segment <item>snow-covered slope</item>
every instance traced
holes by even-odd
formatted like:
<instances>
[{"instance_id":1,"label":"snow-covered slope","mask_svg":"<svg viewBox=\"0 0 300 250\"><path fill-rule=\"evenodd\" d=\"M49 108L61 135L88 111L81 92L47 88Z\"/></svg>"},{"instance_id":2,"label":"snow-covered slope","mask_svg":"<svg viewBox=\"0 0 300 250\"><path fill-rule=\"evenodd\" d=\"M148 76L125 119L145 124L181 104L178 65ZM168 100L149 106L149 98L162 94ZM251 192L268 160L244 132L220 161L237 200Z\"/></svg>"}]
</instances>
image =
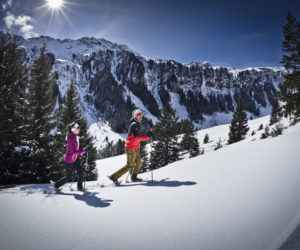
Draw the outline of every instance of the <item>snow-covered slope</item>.
<instances>
[{"instance_id":1,"label":"snow-covered slope","mask_svg":"<svg viewBox=\"0 0 300 250\"><path fill-rule=\"evenodd\" d=\"M133 183L118 187L108 186L102 189L99 184L110 184L106 176L125 164L127 158L123 155L98 161L99 181L86 183L88 189L85 195L76 191L70 191L70 184L66 184L61 195L46 195L42 190L49 190L50 185L23 185L13 189L0 191L0 217L1 221L0 234L1 249L46 249L107 249L171 249L248 250L277 250L300 221L300 199L298 194L300 169L299 149L300 145L300 123L287 129L282 136L260 140L257 130L260 123L267 124L269 116L259 120L250 122L251 130L257 131L256 135L245 140L222 148L217 151L207 150L205 154L191 159L185 159L169 165L154 172L154 182ZM207 131L212 141L220 137L225 139L228 127L224 125L197 132L201 139ZM145 173L140 176L150 180L150 173Z\"/></svg>"}]
</instances>

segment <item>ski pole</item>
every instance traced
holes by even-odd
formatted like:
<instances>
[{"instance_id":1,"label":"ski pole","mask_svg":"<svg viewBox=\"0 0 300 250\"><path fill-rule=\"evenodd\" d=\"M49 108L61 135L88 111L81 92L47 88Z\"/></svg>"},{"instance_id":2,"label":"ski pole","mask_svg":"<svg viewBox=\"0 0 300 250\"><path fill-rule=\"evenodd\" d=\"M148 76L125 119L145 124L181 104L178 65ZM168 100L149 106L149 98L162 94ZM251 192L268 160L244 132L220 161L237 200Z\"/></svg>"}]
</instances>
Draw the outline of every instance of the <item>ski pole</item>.
<instances>
[{"instance_id":1,"label":"ski pole","mask_svg":"<svg viewBox=\"0 0 300 250\"><path fill-rule=\"evenodd\" d=\"M85 171L84 184L84 193L86 190L86 178L87 174L88 160L88 151L86 151L86 162L85 166L86 164L85 168L84 173Z\"/></svg>"},{"instance_id":2,"label":"ski pole","mask_svg":"<svg viewBox=\"0 0 300 250\"><path fill-rule=\"evenodd\" d=\"M153 183L153 164L152 167L150 163L151 169L151 180ZM151 136L150 145L150 156L151 158L152 146L152 138Z\"/></svg>"},{"instance_id":3,"label":"ski pole","mask_svg":"<svg viewBox=\"0 0 300 250\"><path fill-rule=\"evenodd\" d=\"M135 166L136 165L132 165L132 166L128 172L127 176L125 180L126 183L130 182L128 180L129 174L132 175L133 170Z\"/></svg>"}]
</instances>

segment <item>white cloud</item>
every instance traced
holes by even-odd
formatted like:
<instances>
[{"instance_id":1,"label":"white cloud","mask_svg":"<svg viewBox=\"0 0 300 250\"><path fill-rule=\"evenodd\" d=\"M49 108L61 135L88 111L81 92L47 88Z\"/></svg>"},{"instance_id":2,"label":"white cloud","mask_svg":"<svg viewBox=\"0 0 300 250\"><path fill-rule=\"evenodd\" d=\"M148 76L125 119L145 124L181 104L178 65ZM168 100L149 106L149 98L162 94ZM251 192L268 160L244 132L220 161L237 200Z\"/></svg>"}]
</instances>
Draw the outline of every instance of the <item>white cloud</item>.
<instances>
[{"instance_id":1,"label":"white cloud","mask_svg":"<svg viewBox=\"0 0 300 250\"><path fill-rule=\"evenodd\" d=\"M32 24L33 19L29 16L24 15L20 16L13 16L15 15L7 11L7 15L4 17L4 21L7 28L10 29L17 28L20 33L21 31L21 35L23 35L25 39L32 37L35 37L40 35L34 31L34 27Z\"/></svg>"},{"instance_id":2,"label":"white cloud","mask_svg":"<svg viewBox=\"0 0 300 250\"><path fill-rule=\"evenodd\" d=\"M12 6L12 0L8 0L3 4L2 5L3 10L6 10L7 8Z\"/></svg>"},{"instance_id":3,"label":"white cloud","mask_svg":"<svg viewBox=\"0 0 300 250\"><path fill-rule=\"evenodd\" d=\"M15 19L14 15L9 12L8 11L6 18L5 16L4 21L5 23L7 28L10 29L11 29L14 24L15 20Z\"/></svg>"},{"instance_id":4,"label":"white cloud","mask_svg":"<svg viewBox=\"0 0 300 250\"><path fill-rule=\"evenodd\" d=\"M15 25L20 26L28 25L26 24L31 21L31 17L29 16L18 16L15 20Z\"/></svg>"}]
</instances>

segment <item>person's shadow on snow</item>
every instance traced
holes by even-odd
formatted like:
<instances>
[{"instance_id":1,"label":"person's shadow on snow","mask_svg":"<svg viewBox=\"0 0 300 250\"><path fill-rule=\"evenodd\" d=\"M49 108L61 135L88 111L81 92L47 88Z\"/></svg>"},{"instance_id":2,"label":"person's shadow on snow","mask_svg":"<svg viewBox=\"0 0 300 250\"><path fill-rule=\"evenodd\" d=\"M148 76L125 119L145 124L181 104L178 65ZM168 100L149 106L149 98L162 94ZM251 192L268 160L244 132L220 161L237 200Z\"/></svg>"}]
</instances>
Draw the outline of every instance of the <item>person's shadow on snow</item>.
<instances>
[{"instance_id":1,"label":"person's shadow on snow","mask_svg":"<svg viewBox=\"0 0 300 250\"><path fill-rule=\"evenodd\" d=\"M46 185L44 184L34 184L30 185L27 185L23 186L18 189L16 189L15 193L18 193L18 190L25 193L27 196L31 194L38 193L42 193L46 194L46 195L42 201L43 203L47 198L52 197L53 199L56 195L67 196L74 196L75 199L86 202L87 205L95 207L102 207L102 208L110 206L113 200L108 200L102 199L96 196L99 192L94 192L84 191L86 192L81 194L75 193L67 193L64 191L60 192L62 193L55 194L53 193L53 189L51 185L51 184Z\"/></svg>"},{"instance_id":2,"label":"person's shadow on snow","mask_svg":"<svg viewBox=\"0 0 300 250\"><path fill-rule=\"evenodd\" d=\"M169 180L169 178L164 178L166 179L158 180L152 180L154 181L149 180L142 182L135 183L131 183L127 185L122 185L119 187L123 187L140 186L147 186L151 187L152 186L169 187L176 187L185 186L189 186L197 184L196 182L188 181L181 181Z\"/></svg>"},{"instance_id":3,"label":"person's shadow on snow","mask_svg":"<svg viewBox=\"0 0 300 250\"><path fill-rule=\"evenodd\" d=\"M100 198L96 196L99 193L97 192L91 192L85 191L85 193L83 194L69 193L65 193L65 192L57 194L57 195L68 196L74 196L75 199L86 202L87 205L95 207L107 207L111 205L111 202L114 200L105 200Z\"/></svg>"}]
</instances>

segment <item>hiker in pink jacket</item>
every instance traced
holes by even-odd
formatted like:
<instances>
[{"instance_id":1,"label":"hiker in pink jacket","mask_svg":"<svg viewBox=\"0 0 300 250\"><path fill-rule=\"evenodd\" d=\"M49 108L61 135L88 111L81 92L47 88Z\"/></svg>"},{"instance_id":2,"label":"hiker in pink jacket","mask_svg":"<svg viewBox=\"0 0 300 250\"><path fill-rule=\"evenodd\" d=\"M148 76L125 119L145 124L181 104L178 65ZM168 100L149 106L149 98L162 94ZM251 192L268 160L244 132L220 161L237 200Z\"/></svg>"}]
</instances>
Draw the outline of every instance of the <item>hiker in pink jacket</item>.
<instances>
[{"instance_id":1,"label":"hiker in pink jacket","mask_svg":"<svg viewBox=\"0 0 300 250\"><path fill-rule=\"evenodd\" d=\"M84 149L79 150L79 140L78 135L80 131L80 128L78 124L73 122L67 126L67 151L64 158L64 161L66 169L67 175L54 183L54 186L57 190L61 186L68 182L71 182L74 171L75 169L76 171L78 176L78 180L77 185L78 190L82 190L83 188L82 184L83 180L83 169L81 165L80 160L82 157L82 153L83 155L86 151L85 147Z\"/></svg>"}]
</instances>

